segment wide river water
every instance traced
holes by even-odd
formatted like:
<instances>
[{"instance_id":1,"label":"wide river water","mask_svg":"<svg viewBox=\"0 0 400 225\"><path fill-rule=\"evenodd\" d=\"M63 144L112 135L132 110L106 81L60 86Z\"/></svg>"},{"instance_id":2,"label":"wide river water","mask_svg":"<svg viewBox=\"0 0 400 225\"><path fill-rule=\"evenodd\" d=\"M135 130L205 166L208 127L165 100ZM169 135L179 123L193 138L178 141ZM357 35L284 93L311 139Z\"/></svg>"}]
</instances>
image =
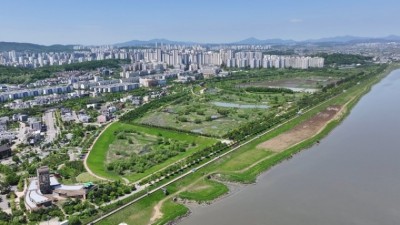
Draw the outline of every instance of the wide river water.
<instances>
[{"instance_id":1,"label":"wide river water","mask_svg":"<svg viewBox=\"0 0 400 225\"><path fill-rule=\"evenodd\" d=\"M400 69L393 72L373 87L371 91L363 97L353 109L348 117L325 138L317 145L276 166L259 177L256 184L243 187L238 191L208 206L193 207L191 216L180 221L179 225L356 225L393 225L400 224Z\"/></svg>"}]
</instances>

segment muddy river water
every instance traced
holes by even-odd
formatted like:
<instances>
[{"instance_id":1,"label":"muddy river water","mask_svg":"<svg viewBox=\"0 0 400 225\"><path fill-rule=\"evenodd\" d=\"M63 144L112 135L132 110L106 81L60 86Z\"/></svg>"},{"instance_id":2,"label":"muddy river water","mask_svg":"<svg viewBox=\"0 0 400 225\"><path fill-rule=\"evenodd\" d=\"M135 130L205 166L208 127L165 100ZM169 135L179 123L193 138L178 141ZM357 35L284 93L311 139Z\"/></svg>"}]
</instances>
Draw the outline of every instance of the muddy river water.
<instances>
[{"instance_id":1,"label":"muddy river water","mask_svg":"<svg viewBox=\"0 0 400 225\"><path fill-rule=\"evenodd\" d=\"M393 72L379 83L374 86L371 91L363 97L353 109L348 117L325 138L317 145L276 166L259 177L256 184L243 187L235 193L208 206L197 206L192 209L192 214L181 221L179 225L356 225L391 225L400 224L400 69Z\"/></svg>"}]
</instances>

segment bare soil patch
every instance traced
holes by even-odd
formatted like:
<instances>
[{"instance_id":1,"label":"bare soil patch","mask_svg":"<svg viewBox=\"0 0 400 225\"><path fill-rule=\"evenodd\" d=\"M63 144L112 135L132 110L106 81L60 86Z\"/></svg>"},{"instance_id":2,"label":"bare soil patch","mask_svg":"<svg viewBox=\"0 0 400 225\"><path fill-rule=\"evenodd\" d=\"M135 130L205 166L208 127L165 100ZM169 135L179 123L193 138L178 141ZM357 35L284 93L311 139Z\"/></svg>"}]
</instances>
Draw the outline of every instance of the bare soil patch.
<instances>
[{"instance_id":1,"label":"bare soil patch","mask_svg":"<svg viewBox=\"0 0 400 225\"><path fill-rule=\"evenodd\" d=\"M258 145L259 148L266 149L276 152L281 152L292 146L296 144L312 137L319 133L327 124L327 123L336 118L336 115L340 112L343 107L335 105L336 106L331 106L309 119L296 126L291 130L281 134L269 140Z\"/></svg>"}]
</instances>

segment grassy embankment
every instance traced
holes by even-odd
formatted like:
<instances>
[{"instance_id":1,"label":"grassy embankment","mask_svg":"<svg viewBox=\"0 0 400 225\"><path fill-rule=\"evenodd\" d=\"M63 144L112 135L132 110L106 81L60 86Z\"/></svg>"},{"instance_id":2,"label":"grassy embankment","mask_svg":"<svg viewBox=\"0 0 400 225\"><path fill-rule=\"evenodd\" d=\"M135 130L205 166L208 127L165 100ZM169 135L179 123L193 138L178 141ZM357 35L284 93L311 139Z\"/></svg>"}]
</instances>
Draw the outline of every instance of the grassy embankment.
<instances>
[{"instance_id":1,"label":"grassy embankment","mask_svg":"<svg viewBox=\"0 0 400 225\"><path fill-rule=\"evenodd\" d=\"M154 206L163 199L167 198L171 198L177 194L182 198L198 201L208 201L216 198L228 192L227 187L219 182L207 180L206 177L213 174L221 174L224 180L247 183L255 182L256 176L280 162L291 157L294 154L302 150L310 147L319 140L324 137L338 125L345 117L362 96L369 91L371 87L392 70L395 68L393 66L380 75L364 81L312 110L300 116L288 123L274 130L254 141L242 147L226 157L220 159L216 162L191 174L183 179L169 186L168 189L170 196L157 199L153 197L146 198L141 201ZM284 132L289 130L304 121L310 118L330 105L346 105L346 109L342 115L337 119L332 121L318 134L280 153L274 153L257 148L257 145ZM122 215L125 213L134 214L134 209L136 204L133 205L109 217L99 224L110 224L106 221L121 221L131 224L148 224L154 207L148 207L144 210L147 216L141 218L142 222L136 221ZM158 224L163 224L173 219L186 214L187 210L184 206L172 203L171 199L164 202L162 209L163 217L155 223ZM183 188L188 190L180 192Z\"/></svg>"},{"instance_id":2,"label":"grassy embankment","mask_svg":"<svg viewBox=\"0 0 400 225\"><path fill-rule=\"evenodd\" d=\"M101 221L101 224L108 225L113 225L121 223L127 221L128 224L148 224L149 220L152 215L153 209L159 201L165 198L164 194L160 191L158 191L146 198L118 212L118 217L111 216ZM181 215L187 214L188 210L185 206L177 204L171 201L167 201L162 205L161 211L165 216L157 221L157 224L164 224L169 221Z\"/></svg>"},{"instance_id":3,"label":"grassy embankment","mask_svg":"<svg viewBox=\"0 0 400 225\"><path fill-rule=\"evenodd\" d=\"M122 122L116 122L109 127L104 131L95 144L89 154L87 161L88 166L92 172L99 176L113 180L117 180L123 177L127 179L131 182L133 182L150 175L155 172L200 150L217 142L217 140L210 138L188 134L183 134L178 132L155 128L144 127L135 125L120 123ZM116 136L114 132L117 131L126 130L127 129L133 129L140 132L156 136L161 135L166 138L177 140L189 143L196 142L196 146L183 153L171 158L166 161L147 170L143 173L128 174L124 176L119 175L111 171L107 171L105 163L109 146L112 143L116 140Z\"/></svg>"}]
</instances>

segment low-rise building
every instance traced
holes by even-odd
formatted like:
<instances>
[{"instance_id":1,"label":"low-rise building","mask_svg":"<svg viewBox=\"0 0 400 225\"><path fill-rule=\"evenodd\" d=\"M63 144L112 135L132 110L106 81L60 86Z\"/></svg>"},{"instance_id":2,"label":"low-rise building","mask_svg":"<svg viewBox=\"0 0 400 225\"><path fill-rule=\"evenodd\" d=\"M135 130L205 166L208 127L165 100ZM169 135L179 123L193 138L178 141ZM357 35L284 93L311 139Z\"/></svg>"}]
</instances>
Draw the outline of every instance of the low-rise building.
<instances>
[{"instance_id":1,"label":"low-rise building","mask_svg":"<svg viewBox=\"0 0 400 225\"><path fill-rule=\"evenodd\" d=\"M47 166L38 168L37 173L37 177L31 178L27 189L24 194L25 196L24 200L26 208L30 211L35 211L41 208L51 206L53 201L57 201L60 199L71 198L75 198L86 199L87 193L95 187L91 182L82 184L70 185L66 185L59 183L56 177L49 172L49 168Z\"/></svg>"},{"instance_id":2,"label":"low-rise building","mask_svg":"<svg viewBox=\"0 0 400 225\"><path fill-rule=\"evenodd\" d=\"M12 154L10 145L6 144L5 145L1 145L0 148L0 159L4 159L5 158L11 157Z\"/></svg>"},{"instance_id":3,"label":"low-rise building","mask_svg":"<svg viewBox=\"0 0 400 225\"><path fill-rule=\"evenodd\" d=\"M99 115L97 118L97 122L100 123L106 123L109 119L109 117L105 115Z\"/></svg>"}]
</instances>

